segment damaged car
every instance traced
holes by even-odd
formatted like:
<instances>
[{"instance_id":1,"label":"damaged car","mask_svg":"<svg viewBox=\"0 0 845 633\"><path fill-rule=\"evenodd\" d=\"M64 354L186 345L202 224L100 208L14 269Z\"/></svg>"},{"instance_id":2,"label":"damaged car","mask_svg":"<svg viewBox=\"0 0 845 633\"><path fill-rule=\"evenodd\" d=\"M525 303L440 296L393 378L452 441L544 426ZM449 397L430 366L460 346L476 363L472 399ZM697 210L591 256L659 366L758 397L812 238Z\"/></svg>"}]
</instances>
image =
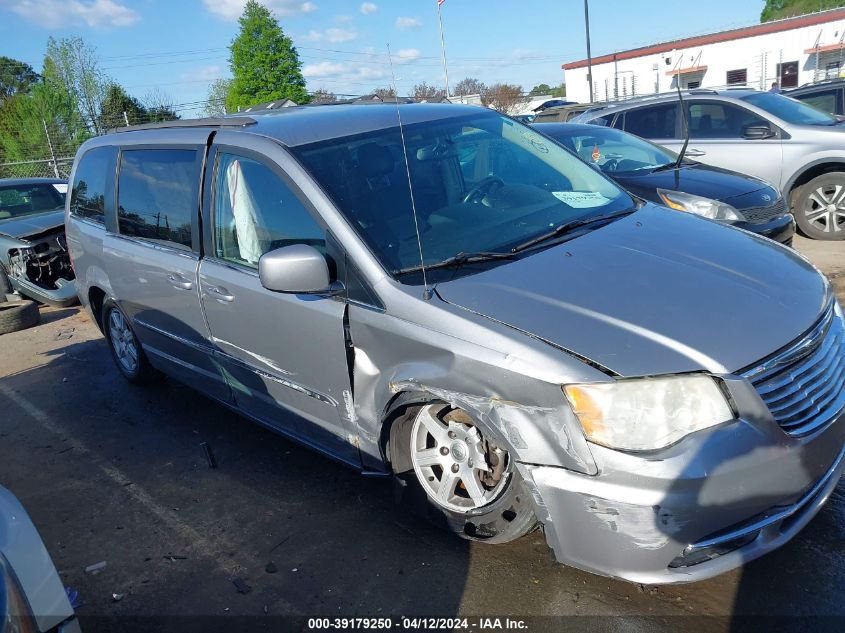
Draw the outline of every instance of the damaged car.
<instances>
[{"instance_id":1,"label":"damaged car","mask_svg":"<svg viewBox=\"0 0 845 633\"><path fill-rule=\"evenodd\" d=\"M68 252L64 228L65 193L68 185L65 180L41 178L0 180L0 294L16 293L45 304L63 307L77 303L73 269Z\"/></svg>"},{"instance_id":2,"label":"damaged car","mask_svg":"<svg viewBox=\"0 0 845 633\"><path fill-rule=\"evenodd\" d=\"M162 123L120 131L85 142L76 156L65 220L80 299L102 331L118 371L133 384L171 375L244 416L369 475L391 477L401 505L468 540L503 544L540 527L558 562L640 583L689 582L733 569L789 541L817 514L845 469L845 319L826 279L799 255L782 245L743 230L635 199L566 149L529 127L485 108L448 104L302 106L241 116Z\"/></svg>"}]
</instances>

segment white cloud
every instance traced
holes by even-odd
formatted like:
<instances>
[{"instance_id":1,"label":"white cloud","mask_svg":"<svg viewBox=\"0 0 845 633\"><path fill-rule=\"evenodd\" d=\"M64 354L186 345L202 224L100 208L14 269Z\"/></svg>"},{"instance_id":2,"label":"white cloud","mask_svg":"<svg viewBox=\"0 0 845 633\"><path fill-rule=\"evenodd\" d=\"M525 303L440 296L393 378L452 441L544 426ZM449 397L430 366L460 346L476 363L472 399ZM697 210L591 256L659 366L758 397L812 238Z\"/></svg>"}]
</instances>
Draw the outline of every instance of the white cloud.
<instances>
[{"instance_id":1,"label":"white cloud","mask_svg":"<svg viewBox=\"0 0 845 633\"><path fill-rule=\"evenodd\" d=\"M315 30L311 30L307 35L299 37L300 40L312 42L321 40L323 38L323 34L320 32Z\"/></svg>"},{"instance_id":2,"label":"white cloud","mask_svg":"<svg viewBox=\"0 0 845 633\"><path fill-rule=\"evenodd\" d=\"M115 0L19 0L15 2L8 0L0 0L0 5L11 10L21 16L44 27L51 28L73 25L84 24L92 28L103 28L128 26L138 21L141 17L136 11Z\"/></svg>"},{"instance_id":3,"label":"white cloud","mask_svg":"<svg viewBox=\"0 0 845 633\"><path fill-rule=\"evenodd\" d=\"M284 17L313 12L317 10L316 4L309 1L303 2L299 0L263 0L261 3L280 17ZM208 11L224 19L233 21L240 17L247 0L203 0L204 5Z\"/></svg>"},{"instance_id":4,"label":"white cloud","mask_svg":"<svg viewBox=\"0 0 845 633\"><path fill-rule=\"evenodd\" d=\"M352 16L348 15L337 15L333 18L335 22L341 24L346 24L352 22L354 18Z\"/></svg>"},{"instance_id":5,"label":"white cloud","mask_svg":"<svg viewBox=\"0 0 845 633\"><path fill-rule=\"evenodd\" d=\"M418 29L422 25L421 21L417 18L400 16L396 18L395 25L399 30L405 30Z\"/></svg>"},{"instance_id":6,"label":"white cloud","mask_svg":"<svg viewBox=\"0 0 845 633\"><path fill-rule=\"evenodd\" d=\"M369 2L363 2L360 7L360 12L365 15L371 14L377 12L378 7L375 3Z\"/></svg>"},{"instance_id":7,"label":"white cloud","mask_svg":"<svg viewBox=\"0 0 845 633\"><path fill-rule=\"evenodd\" d=\"M222 68L218 65L210 65L183 73L180 78L184 81L212 81L219 78L222 73Z\"/></svg>"},{"instance_id":8,"label":"white cloud","mask_svg":"<svg viewBox=\"0 0 845 633\"><path fill-rule=\"evenodd\" d=\"M357 38L358 34L354 30L350 30L337 28L330 28L325 31L325 36L328 41L334 43L339 43L351 41Z\"/></svg>"},{"instance_id":9,"label":"white cloud","mask_svg":"<svg viewBox=\"0 0 845 633\"><path fill-rule=\"evenodd\" d=\"M416 60L420 57L421 53L418 49L402 49L397 52L396 57L394 60L396 64L404 64L412 62Z\"/></svg>"},{"instance_id":10,"label":"white cloud","mask_svg":"<svg viewBox=\"0 0 845 633\"><path fill-rule=\"evenodd\" d=\"M344 64L325 61L317 63L305 65L302 70L303 76L307 78L316 78L333 77L348 72L348 67Z\"/></svg>"}]
</instances>

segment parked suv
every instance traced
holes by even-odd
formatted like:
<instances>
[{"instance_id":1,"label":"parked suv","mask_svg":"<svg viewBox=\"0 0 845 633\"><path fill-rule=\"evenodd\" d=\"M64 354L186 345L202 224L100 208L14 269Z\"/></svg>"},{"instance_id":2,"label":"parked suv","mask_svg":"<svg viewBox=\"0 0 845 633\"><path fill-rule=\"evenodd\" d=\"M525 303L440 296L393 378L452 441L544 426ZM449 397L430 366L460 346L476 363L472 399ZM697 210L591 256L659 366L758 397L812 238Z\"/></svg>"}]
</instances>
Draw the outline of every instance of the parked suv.
<instances>
[{"instance_id":1,"label":"parked suv","mask_svg":"<svg viewBox=\"0 0 845 633\"><path fill-rule=\"evenodd\" d=\"M684 97L690 140L686 156L708 164L755 176L777 185L788 200L799 228L809 237L828 240L845 240L845 125L836 118L794 99L776 93L732 89L728 90L692 90ZM576 118L575 122L588 122L619 128L678 151L684 143L684 127L676 92L640 99L634 99L587 112Z\"/></svg>"},{"instance_id":2,"label":"parked suv","mask_svg":"<svg viewBox=\"0 0 845 633\"><path fill-rule=\"evenodd\" d=\"M447 104L417 104L397 105L305 106L243 118L179 122L116 133L86 141L77 154L65 221L80 297L104 333L119 372L136 384L166 373L254 420L364 472L393 477L402 503L464 538L500 544L528 533L539 521L558 560L587 570L646 583L687 582L723 572L785 543L811 519L836 485L845 466L844 318L826 279L801 257L773 241L698 217L635 201L605 176L547 137L489 109Z\"/></svg>"},{"instance_id":3,"label":"parked suv","mask_svg":"<svg viewBox=\"0 0 845 633\"><path fill-rule=\"evenodd\" d=\"M827 113L840 117L845 116L845 79L836 79L807 85L785 91L784 95L797 99Z\"/></svg>"}]
</instances>

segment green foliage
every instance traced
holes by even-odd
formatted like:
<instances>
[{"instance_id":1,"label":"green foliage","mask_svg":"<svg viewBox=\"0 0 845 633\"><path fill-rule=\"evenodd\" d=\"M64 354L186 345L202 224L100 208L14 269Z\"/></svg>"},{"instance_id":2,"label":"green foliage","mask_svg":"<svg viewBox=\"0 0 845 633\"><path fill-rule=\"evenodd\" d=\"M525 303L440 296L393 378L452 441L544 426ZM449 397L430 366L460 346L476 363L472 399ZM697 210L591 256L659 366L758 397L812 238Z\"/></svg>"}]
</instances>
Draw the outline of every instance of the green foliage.
<instances>
[{"instance_id":1,"label":"green foliage","mask_svg":"<svg viewBox=\"0 0 845 633\"><path fill-rule=\"evenodd\" d=\"M30 86L39 80L39 76L29 64L4 56L0 56L0 105L15 94L27 92Z\"/></svg>"},{"instance_id":2,"label":"green foliage","mask_svg":"<svg viewBox=\"0 0 845 633\"><path fill-rule=\"evenodd\" d=\"M231 83L230 79L221 78L216 80L210 85L208 95L208 101L205 107L204 114L209 117L216 117L225 115L227 112L226 107L226 103Z\"/></svg>"},{"instance_id":3,"label":"green foliage","mask_svg":"<svg viewBox=\"0 0 845 633\"><path fill-rule=\"evenodd\" d=\"M542 83L533 87L529 93L529 95L535 96L548 95L558 98L562 98L566 96L566 89L564 84L562 84L557 87L553 88L550 85Z\"/></svg>"},{"instance_id":4,"label":"green foliage","mask_svg":"<svg viewBox=\"0 0 845 633\"><path fill-rule=\"evenodd\" d=\"M68 93L75 100L80 117L97 132L99 132L98 117L107 86L109 82L100 69L95 49L87 44L79 37L65 38L57 40L50 36L48 40L43 73L44 77Z\"/></svg>"},{"instance_id":5,"label":"green foliage","mask_svg":"<svg viewBox=\"0 0 845 633\"><path fill-rule=\"evenodd\" d=\"M129 125L147 122L147 111L140 101L128 94L122 86L112 83L106 89L100 112L100 129L108 129L123 126L127 119Z\"/></svg>"},{"instance_id":6,"label":"green foliage","mask_svg":"<svg viewBox=\"0 0 845 633\"><path fill-rule=\"evenodd\" d=\"M291 39L287 37L270 11L255 0L248 0L239 21L240 32L230 46L230 65L233 77L226 99L226 108L232 113L239 108L282 99L290 99L299 104L303 104L309 101L306 84L301 72L301 62Z\"/></svg>"},{"instance_id":7,"label":"green foliage","mask_svg":"<svg viewBox=\"0 0 845 633\"><path fill-rule=\"evenodd\" d=\"M766 0L760 18L761 22L765 22L802 15L814 12L845 6L845 0Z\"/></svg>"}]
</instances>

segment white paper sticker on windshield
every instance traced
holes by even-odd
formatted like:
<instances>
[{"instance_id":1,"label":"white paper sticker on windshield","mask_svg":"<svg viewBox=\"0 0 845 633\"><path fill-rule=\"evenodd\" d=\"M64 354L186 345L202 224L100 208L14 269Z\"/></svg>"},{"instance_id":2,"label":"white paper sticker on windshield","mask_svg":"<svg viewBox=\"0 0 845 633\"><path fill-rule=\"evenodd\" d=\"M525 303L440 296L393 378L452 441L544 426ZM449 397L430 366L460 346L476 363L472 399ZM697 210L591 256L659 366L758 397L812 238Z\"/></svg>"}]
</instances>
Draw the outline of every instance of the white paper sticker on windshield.
<instances>
[{"instance_id":1,"label":"white paper sticker on windshield","mask_svg":"<svg viewBox=\"0 0 845 633\"><path fill-rule=\"evenodd\" d=\"M610 202L610 199L598 192L588 191L566 191L560 192L556 191L551 193L564 203L576 208L590 208L602 206Z\"/></svg>"},{"instance_id":2,"label":"white paper sticker on windshield","mask_svg":"<svg viewBox=\"0 0 845 633\"><path fill-rule=\"evenodd\" d=\"M67 194L68 185L65 183L53 183L53 187L59 192L63 194Z\"/></svg>"}]
</instances>

